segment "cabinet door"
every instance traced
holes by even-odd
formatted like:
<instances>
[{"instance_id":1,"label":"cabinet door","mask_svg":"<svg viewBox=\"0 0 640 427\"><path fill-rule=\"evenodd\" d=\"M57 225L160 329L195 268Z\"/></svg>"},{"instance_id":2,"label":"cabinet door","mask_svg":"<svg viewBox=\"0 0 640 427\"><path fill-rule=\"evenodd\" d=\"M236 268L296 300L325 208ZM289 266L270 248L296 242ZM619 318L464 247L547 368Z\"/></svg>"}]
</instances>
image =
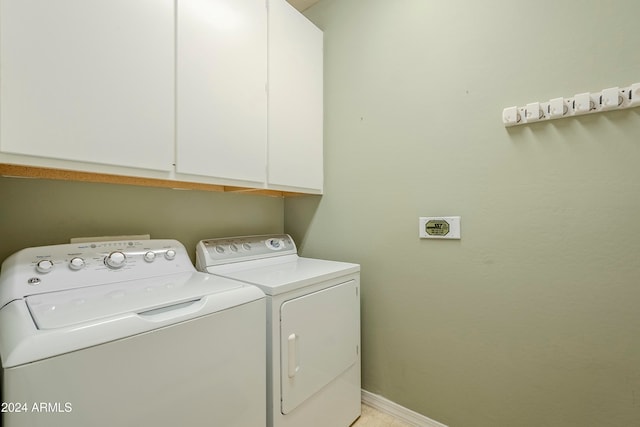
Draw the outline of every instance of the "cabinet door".
<instances>
[{"instance_id":1,"label":"cabinet door","mask_svg":"<svg viewBox=\"0 0 640 427\"><path fill-rule=\"evenodd\" d=\"M0 151L8 153L167 171L173 169L174 145L174 4L172 0L0 0Z\"/></svg>"},{"instance_id":2,"label":"cabinet door","mask_svg":"<svg viewBox=\"0 0 640 427\"><path fill-rule=\"evenodd\" d=\"M266 4L264 0L177 0L177 144L176 171L180 173L264 183L266 174L266 95L267 49Z\"/></svg>"},{"instance_id":3,"label":"cabinet door","mask_svg":"<svg viewBox=\"0 0 640 427\"><path fill-rule=\"evenodd\" d=\"M268 144L268 182L270 187L282 186L316 190L321 192L323 187L323 33L284 0L269 0L269 93L268 97L269 119Z\"/></svg>"}]
</instances>

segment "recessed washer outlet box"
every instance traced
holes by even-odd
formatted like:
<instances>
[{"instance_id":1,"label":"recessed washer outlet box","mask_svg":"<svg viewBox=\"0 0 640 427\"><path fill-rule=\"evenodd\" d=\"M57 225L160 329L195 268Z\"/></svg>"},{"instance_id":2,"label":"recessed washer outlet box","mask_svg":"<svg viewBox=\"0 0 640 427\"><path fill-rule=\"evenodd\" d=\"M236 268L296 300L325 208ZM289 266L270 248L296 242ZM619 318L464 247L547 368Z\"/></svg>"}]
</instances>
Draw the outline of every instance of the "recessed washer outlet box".
<instances>
[{"instance_id":1,"label":"recessed washer outlet box","mask_svg":"<svg viewBox=\"0 0 640 427\"><path fill-rule=\"evenodd\" d=\"M460 216L446 216L441 217L419 217L419 237L427 239L461 239Z\"/></svg>"}]
</instances>

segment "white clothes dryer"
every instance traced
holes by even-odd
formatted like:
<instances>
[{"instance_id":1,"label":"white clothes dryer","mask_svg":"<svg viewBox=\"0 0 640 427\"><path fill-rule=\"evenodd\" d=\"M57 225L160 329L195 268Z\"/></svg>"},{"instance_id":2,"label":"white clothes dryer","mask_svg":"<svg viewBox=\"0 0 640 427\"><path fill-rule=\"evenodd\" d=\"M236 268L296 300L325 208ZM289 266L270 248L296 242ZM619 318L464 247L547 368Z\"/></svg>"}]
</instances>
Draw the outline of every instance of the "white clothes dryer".
<instances>
[{"instance_id":1,"label":"white clothes dryer","mask_svg":"<svg viewBox=\"0 0 640 427\"><path fill-rule=\"evenodd\" d=\"M150 240L83 243L27 248L12 255L3 262L0 277L0 356L2 365L2 425L6 427L198 426L253 427L266 425L265 318L265 296L258 288L196 271L183 246L176 240Z\"/></svg>"},{"instance_id":2,"label":"white clothes dryer","mask_svg":"<svg viewBox=\"0 0 640 427\"><path fill-rule=\"evenodd\" d=\"M359 417L361 409L360 302L360 266L356 264L299 257L294 241L289 235L265 235L202 240L198 243L196 251L196 266L199 270L259 287L267 296L267 426L272 427L348 427Z\"/></svg>"}]
</instances>

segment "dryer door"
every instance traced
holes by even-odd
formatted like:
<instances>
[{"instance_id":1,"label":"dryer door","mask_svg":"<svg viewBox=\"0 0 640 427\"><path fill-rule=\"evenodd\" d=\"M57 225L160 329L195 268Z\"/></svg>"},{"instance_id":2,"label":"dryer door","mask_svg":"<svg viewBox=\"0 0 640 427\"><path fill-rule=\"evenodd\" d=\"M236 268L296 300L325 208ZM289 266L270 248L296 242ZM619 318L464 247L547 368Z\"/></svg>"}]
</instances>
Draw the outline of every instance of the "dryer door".
<instances>
[{"instance_id":1,"label":"dryer door","mask_svg":"<svg viewBox=\"0 0 640 427\"><path fill-rule=\"evenodd\" d=\"M281 371L282 413L287 414L341 374L357 361L359 341L359 297L356 282L353 280L282 303L280 311L281 325Z\"/></svg>"}]
</instances>

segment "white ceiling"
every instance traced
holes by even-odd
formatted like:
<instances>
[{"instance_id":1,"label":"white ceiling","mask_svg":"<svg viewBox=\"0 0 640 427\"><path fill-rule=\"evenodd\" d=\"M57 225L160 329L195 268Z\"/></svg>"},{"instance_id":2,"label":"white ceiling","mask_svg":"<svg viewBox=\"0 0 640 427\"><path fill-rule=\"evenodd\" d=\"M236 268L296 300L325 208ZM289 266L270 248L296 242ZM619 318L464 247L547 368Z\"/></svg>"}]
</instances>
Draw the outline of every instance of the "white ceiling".
<instances>
[{"instance_id":1,"label":"white ceiling","mask_svg":"<svg viewBox=\"0 0 640 427\"><path fill-rule=\"evenodd\" d=\"M287 0L291 5L301 12L310 7L319 1L320 0Z\"/></svg>"}]
</instances>

